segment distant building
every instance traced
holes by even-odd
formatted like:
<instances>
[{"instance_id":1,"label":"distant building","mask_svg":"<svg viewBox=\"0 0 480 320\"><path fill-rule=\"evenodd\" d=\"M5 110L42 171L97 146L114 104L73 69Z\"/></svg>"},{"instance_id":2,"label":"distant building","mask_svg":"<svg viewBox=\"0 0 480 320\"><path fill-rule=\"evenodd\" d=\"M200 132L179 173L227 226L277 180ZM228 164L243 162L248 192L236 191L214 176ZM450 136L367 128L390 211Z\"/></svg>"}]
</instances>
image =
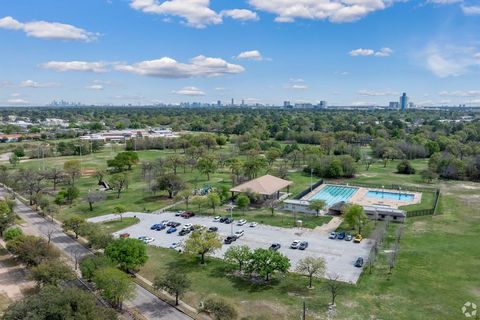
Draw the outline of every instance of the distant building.
<instances>
[{"instance_id":1,"label":"distant building","mask_svg":"<svg viewBox=\"0 0 480 320\"><path fill-rule=\"evenodd\" d=\"M412 102L410 102L409 105L408 109L409 108L410 109L414 109L415 108L415 104Z\"/></svg>"},{"instance_id":2,"label":"distant building","mask_svg":"<svg viewBox=\"0 0 480 320\"><path fill-rule=\"evenodd\" d=\"M291 107L291 105L290 101L284 101L283 106L285 107L283 108L287 108Z\"/></svg>"},{"instance_id":3,"label":"distant building","mask_svg":"<svg viewBox=\"0 0 480 320\"><path fill-rule=\"evenodd\" d=\"M400 106L399 102L395 102L395 101L393 102L389 102L389 109L392 109L397 110L401 107Z\"/></svg>"},{"instance_id":4,"label":"distant building","mask_svg":"<svg viewBox=\"0 0 480 320\"><path fill-rule=\"evenodd\" d=\"M235 105L234 101L234 98L232 98L231 101L231 106L234 106Z\"/></svg>"},{"instance_id":5,"label":"distant building","mask_svg":"<svg viewBox=\"0 0 480 320\"><path fill-rule=\"evenodd\" d=\"M401 97L400 98L400 109L402 112L406 112L408 110L409 100L409 99L406 93L403 93Z\"/></svg>"},{"instance_id":6,"label":"distant building","mask_svg":"<svg viewBox=\"0 0 480 320\"><path fill-rule=\"evenodd\" d=\"M327 101L320 101L319 105L317 106L321 109L327 109L328 107Z\"/></svg>"},{"instance_id":7,"label":"distant building","mask_svg":"<svg viewBox=\"0 0 480 320\"><path fill-rule=\"evenodd\" d=\"M313 104L311 103L296 103L295 106L295 108L305 109L309 109L313 108Z\"/></svg>"},{"instance_id":8,"label":"distant building","mask_svg":"<svg viewBox=\"0 0 480 320\"><path fill-rule=\"evenodd\" d=\"M241 105L243 108L245 106L245 102L242 98Z\"/></svg>"},{"instance_id":9,"label":"distant building","mask_svg":"<svg viewBox=\"0 0 480 320\"><path fill-rule=\"evenodd\" d=\"M219 99L217 102L217 107L221 107L222 105L221 101Z\"/></svg>"}]
</instances>

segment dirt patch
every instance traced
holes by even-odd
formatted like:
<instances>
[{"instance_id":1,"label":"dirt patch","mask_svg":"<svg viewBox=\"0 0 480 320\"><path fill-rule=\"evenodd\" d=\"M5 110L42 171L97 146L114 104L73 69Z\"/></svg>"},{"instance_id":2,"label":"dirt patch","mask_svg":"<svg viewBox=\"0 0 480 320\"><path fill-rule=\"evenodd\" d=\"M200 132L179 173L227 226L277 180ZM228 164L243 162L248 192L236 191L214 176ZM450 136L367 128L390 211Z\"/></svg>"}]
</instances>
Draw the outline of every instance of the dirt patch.
<instances>
[{"instance_id":1,"label":"dirt patch","mask_svg":"<svg viewBox=\"0 0 480 320\"><path fill-rule=\"evenodd\" d=\"M82 168L82 175L84 176L88 176L90 177L95 175L96 171L95 169L84 168L83 170Z\"/></svg>"},{"instance_id":2,"label":"dirt patch","mask_svg":"<svg viewBox=\"0 0 480 320\"><path fill-rule=\"evenodd\" d=\"M366 177L375 177L379 175L375 173L360 173L362 174L357 174L357 176Z\"/></svg>"},{"instance_id":3,"label":"dirt patch","mask_svg":"<svg viewBox=\"0 0 480 320\"><path fill-rule=\"evenodd\" d=\"M2 250L0 253L0 295L6 295L10 300L15 301L19 300L24 297L24 292L36 286L33 281L29 281L27 275L25 267L22 266L15 263L11 255L6 252L6 250Z\"/></svg>"},{"instance_id":4,"label":"dirt patch","mask_svg":"<svg viewBox=\"0 0 480 320\"><path fill-rule=\"evenodd\" d=\"M412 227L412 231L415 233L421 233L427 231L428 226L427 222L423 221L417 221L413 223Z\"/></svg>"}]
</instances>

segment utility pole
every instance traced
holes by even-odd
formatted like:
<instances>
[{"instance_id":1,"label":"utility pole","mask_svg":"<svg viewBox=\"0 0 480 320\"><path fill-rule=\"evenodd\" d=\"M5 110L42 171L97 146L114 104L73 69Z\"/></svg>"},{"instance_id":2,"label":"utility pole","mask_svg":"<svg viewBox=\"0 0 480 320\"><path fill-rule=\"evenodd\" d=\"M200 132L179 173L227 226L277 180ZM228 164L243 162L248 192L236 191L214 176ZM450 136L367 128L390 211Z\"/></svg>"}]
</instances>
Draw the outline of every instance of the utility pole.
<instances>
[{"instance_id":1,"label":"utility pole","mask_svg":"<svg viewBox=\"0 0 480 320\"><path fill-rule=\"evenodd\" d=\"M304 299L303 304L303 309L302 320L306 320L306 303Z\"/></svg>"}]
</instances>

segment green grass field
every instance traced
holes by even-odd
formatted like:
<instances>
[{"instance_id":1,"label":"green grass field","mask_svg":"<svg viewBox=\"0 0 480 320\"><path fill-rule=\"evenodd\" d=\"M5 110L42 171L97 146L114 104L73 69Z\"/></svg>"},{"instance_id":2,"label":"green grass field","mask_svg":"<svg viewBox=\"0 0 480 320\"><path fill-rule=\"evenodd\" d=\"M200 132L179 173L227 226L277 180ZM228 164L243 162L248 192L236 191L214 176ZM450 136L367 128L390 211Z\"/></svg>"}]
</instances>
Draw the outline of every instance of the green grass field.
<instances>
[{"instance_id":1,"label":"green grass field","mask_svg":"<svg viewBox=\"0 0 480 320\"><path fill-rule=\"evenodd\" d=\"M104 222L100 224L101 228L106 232L109 233L113 233L138 223L141 219L130 217L123 217L122 220L116 220Z\"/></svg>"}]
</instances>

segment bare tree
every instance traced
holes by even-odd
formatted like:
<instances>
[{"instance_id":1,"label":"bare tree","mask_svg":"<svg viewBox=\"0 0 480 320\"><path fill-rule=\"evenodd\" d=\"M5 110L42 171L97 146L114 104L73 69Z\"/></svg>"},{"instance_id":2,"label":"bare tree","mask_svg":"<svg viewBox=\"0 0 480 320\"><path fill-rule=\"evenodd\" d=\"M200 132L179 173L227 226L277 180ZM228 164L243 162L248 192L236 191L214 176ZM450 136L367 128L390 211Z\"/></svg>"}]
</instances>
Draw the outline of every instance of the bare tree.
<instances>
[{"instance_id":1,"label":"bare tree","mask_svg":"<svg viewBox=\"0 0 480 320\"><path fill-rule=\"evenodd\" d=\"M42 234L44 234L47 239L48 246L49 245L50 245L52 237L56 230L51 226L47 226L49 227L43 228L41 230Z\"/></svg>"},{"instance_id":2,"label":"bare tree","mask_svg":"<svg viewBox=\"0 0 480 320\"><path fill-rule=\"evenodd\" d=\"M100 191L89 191L85 197L86 202L87 201L89 205L90 211L93 211L93 204L99 202L103 201L107 198L105 193Z\"/></svg>"},{"instance_id":3,"label":"bare tree","mask_svg":"<svg viewBox=\"0 0 480 320\"><path fill-rule=\"evenodd\" d=\"M42 173L45 178L52 181L53 185L53 190L56 191L57 185L66 179L67 177L66 173L61 169L59 168L54 167L52 168L47 170Z\"/></svg>"},{"instance_id":4,"label":"bare tree","mask_svg":"<svg viewBox=\"0 0 480 320\"><path fill-rule=\"evenodd\" d=\"M78 270L79 262L81 255L80 251L75 249L71 249L70 252L72 258L74 263L74 268L76 272Z\"/></svg>"},{"instance_id":5,"label":"bare tree","mask_svg":"<svg viewBox=\"0 0 480 320\"><path fill-rule=\"evenodd\" d=\"M331 301L331 306L335 306L337 296L341 293L344 288L344 284L343 283L339 281L339 275L337 274L328 274L327 277L326 285L328 289L330 292L332 300Z\"/></svg>"}]
</instances>

